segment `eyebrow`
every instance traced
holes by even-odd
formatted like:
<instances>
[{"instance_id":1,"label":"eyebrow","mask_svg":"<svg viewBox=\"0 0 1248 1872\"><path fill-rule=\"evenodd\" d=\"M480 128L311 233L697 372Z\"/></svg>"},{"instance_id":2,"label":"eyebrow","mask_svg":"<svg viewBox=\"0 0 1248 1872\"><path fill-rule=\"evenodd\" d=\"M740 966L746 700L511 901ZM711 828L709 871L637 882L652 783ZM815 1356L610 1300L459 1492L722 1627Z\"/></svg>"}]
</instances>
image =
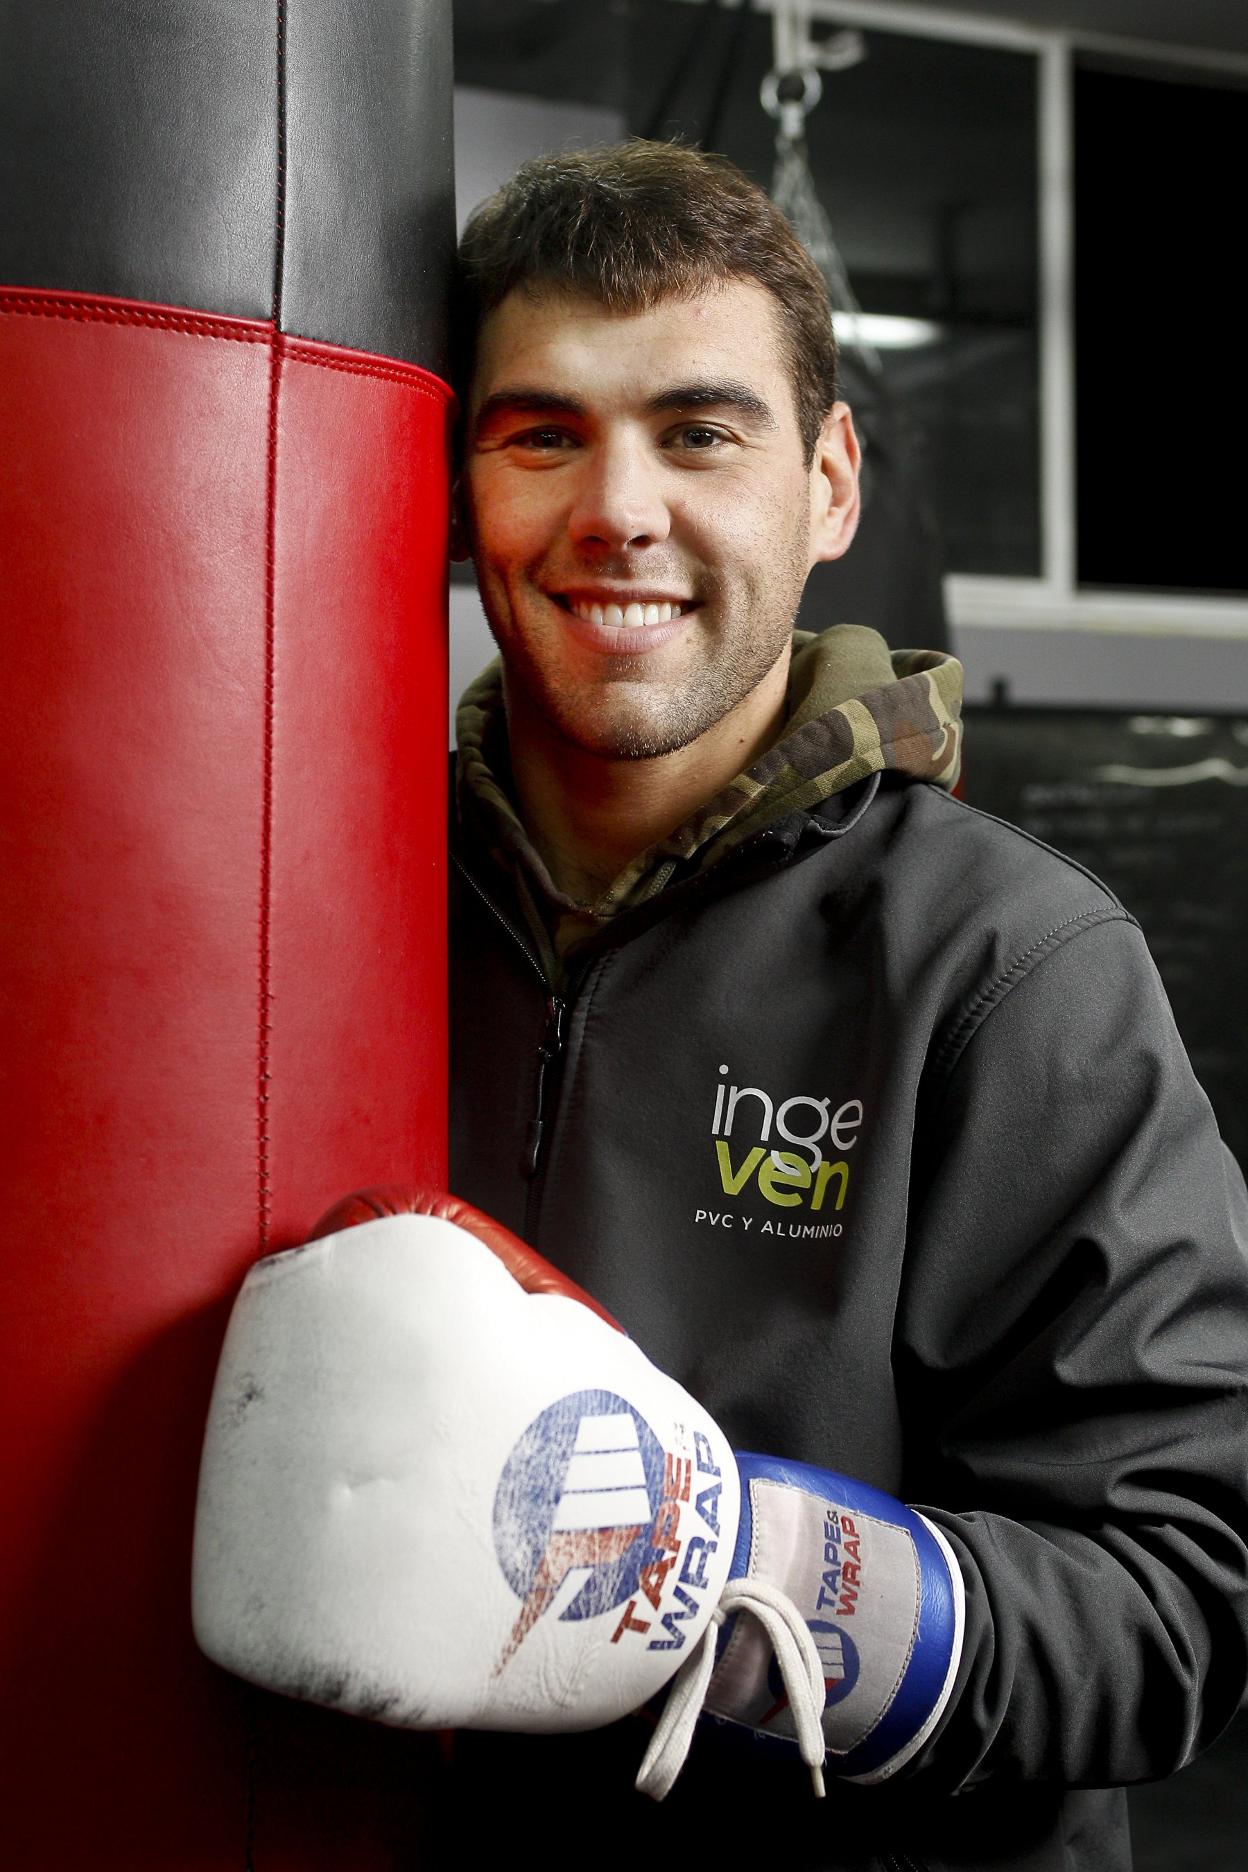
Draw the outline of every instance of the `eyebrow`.
<instances>
[{"instance_id":1,"label":"eyebrow","mask_svg":"<svg viewBox=\"0 0 1248 1872\"><path fill-rule=\"evenodd\" d=\"M584 405L572 398L536 388L520 387L504 387L484 399L475 417L474 428L480 428L501 414L566 415L583 419L588 413Z\"/></svg>"},{"instance_id":2,"label":"eyebrow","mask_svg":"<svg viewBox=\"0 0 1248 1872\"><path fill-rule=\"evenodd\" d=\"M776 429L777 420L769 404L748 386L734 380L683 383L664 389L648 399L644 407L647 414L718 408L732 409L762 429ZM590 414L586 406L574 398L535 386L504 386L484 399L476 415L473 428L479 430L500 416L529 414L553 417L560 415L584 420Z\"/></svg>"},{"instance_id":3,"label":"eyebrow","mask_svg":"<svg viewBox=\"0 0 1248 1872\"><path fill-rule=\"evenodd\" d=\"M658 393L649 400L646 407L652 413L689 409L727 408L736 411L762 428L773 429L778 425L770 405L749 387L735 380L722 380L673 386Z\"/></svg>"}]
</instances>

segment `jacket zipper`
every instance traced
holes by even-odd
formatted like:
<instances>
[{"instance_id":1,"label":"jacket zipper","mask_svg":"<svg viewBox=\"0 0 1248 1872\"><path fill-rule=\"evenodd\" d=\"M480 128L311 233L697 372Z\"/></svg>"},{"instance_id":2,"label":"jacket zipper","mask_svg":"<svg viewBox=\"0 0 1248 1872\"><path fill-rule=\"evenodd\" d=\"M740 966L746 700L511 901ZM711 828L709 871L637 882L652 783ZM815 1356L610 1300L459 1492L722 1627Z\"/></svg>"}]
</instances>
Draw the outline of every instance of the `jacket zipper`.
<instances>
[{"instance_id":1,"label":"jacket zipper","mask_svg":"<svg viewBox=\"0 0 1248 1872\"><path fill-rule=\"evenodd\" d=\"M456 854L451 853L451 862L480 902L521 951L546 993L545 1018L539 1047L533 1114L527 1129L520 1169L529 1185L525 1205L525 1237L532 1246L541 1192L539 1175L543 1149L548 1140L559 1067L562 1061L572 997L555 993L534 950L514 923L502 912ZM766 831L743 843L736 854L738 858L769 841ZM922 1868L913 1868L899 1863L887 1872L922 1872ZM688 883L695 888L700 880L692 879Z\"/></svg>"},{"instance_id":2,"label":"jacket zipper","mask_svg":"<svg viewBox=\"0 0 1248 1872\"><path fill-rule=\"evenodd\" d=\"M525 1234L531 1244L536 1214L538 1190L537 1180L543 1146L547 1139L555 1086L564 1049L570 1000L552 991L539 959L520 931L500 909L458 858L452 855L452 862L473 893L518 947L543 987L546 997L543 1030L537 1051L538 1060L533 1113L527 1131L519 1170L530 1186L526 1197Z\"/></svg>"},{"instance_id":3,"label":"jacket zipper","mask_svg":"<svg viewBox=\"0 0 1248 1872\"><path fill-rule=\"evenodd\" d=\"M572 1006L572 996L555 993L537 955L516 925L503 913L458 856L452 852L451 861L470 890L519 949L545 991L545 1017L537 1054L538 1059L533 1110L526 1132L519 1168L528 1185L525 1202L524 1235L530 1245L535 1245L535 1231L541 1196L542 1151L548 1142L555 1094L566 1041L567 1018ZM742 854L765 841L765 834L739 848ZM897 1867L894 1872L909 1872L909 1868Z\"/></svg>"},{"instance_id":4,"label":"jacket zipper","mask_svg":"<svg viewBox=\"0 0 1248 1872\"><path fill-rule=\"evenodd\" d=\"M531 1181L537 1174L546 1127L548 1099L563 1052L567 1003L559 996L552 994L547 997L545 1027L538 1049L538 1064L534 1113L529 1125L521 1166L522 1173Z\"/></svg>"},{"instance_id":5,"label":"jacket zipper","mask_svg":"<svg viewBox=\"0 0 1248 1872\"><path fill-rule=\"evenodd\" d=\"M521 933L497 906L456 855L451 854L451 862L474 894L506 932L523 954L549 995L549 985L539 959Z\"/></svg>"}]
</instances>

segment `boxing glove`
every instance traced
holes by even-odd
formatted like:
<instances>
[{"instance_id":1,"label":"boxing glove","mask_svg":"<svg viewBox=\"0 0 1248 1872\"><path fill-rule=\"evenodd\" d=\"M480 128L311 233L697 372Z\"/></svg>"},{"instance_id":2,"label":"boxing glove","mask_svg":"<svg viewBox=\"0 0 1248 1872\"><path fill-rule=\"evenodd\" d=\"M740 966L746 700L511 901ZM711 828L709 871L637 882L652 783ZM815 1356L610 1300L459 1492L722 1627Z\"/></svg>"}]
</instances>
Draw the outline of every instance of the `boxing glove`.
<instances>
[{"instance_id":1,"label":"boxing glove","mask_svg":"<svg viewBox=\"0 0 1248 1872\"><path fill-rule=\"evenodd\" d=\"M897 1502L822 1471L734 1454L717 1425L685 1391L653 1366L598 1305L507 1231L454 1198L383 1191L352 1198L332 1212L307 1246L257 1263L238 1298L222 1355L205 1441L195 1539L193 1601L196 1636L209 1657L260 1685L401 1726L565 1730L598 1726L640 1706L677 1676L637 1784L659 1799L674 1781L704 1700L715 1713L794 1740L817 1778L826 1743L819 1716L829 1697L829 1744L845 1771L881 1779L922 1743L950 1690L959 1639L957 1566L935 1530Z\"/></svg>"},{"instance_id":2,"label":"boxing glove","mask_svg":"<svg viewBox=\"0 0 1248 1872\"><path fill-rule=\"evenodd\" d=\"M416 1200L425 1213L376 1214L388 1200L364 1199L367 1221L341 1229L343 1210L307 1246L263 1259L251 1269L234 1308L217 1373L202 1459L193 1562L193 1619L200 1647L219 1664L271 1689L402 1726L550 1730L598 1727L643 1704L665 1684L709 1623L726 1579L737 1522L737 1474L728 1443L710 1417L574 1287L508 1233L451 1197Z\"/></svg>"}]
</instances>

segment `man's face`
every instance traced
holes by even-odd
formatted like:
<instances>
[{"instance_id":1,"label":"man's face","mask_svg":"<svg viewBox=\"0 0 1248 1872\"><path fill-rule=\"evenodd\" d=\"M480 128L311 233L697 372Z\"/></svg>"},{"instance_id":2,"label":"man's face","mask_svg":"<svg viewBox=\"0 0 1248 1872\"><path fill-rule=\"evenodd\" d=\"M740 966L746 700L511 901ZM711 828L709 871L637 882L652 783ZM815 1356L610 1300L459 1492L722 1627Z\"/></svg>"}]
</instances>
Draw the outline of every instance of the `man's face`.
<instances>
[{"instance_id":1,"label":"man's face","mask_svg":"<svg viewBox=\"0 0 1248 1872\"><path fill-rule=\"evenodd\" d=\"M483 322L469 403L462 491L464 516L486 612L505 661L510 709L527 727L606 758L647 758L683 748L734 714L748 736L755 699L782 681L791 627L807 572L817 557L836 557L853 535L857 454L847 413L840 405L812 466L804 458L786 357L770 294L752 282L735 280L692 300L672 299L638 314L617 315L584 295L514 292Z\"/></svg>"}]
</instances>

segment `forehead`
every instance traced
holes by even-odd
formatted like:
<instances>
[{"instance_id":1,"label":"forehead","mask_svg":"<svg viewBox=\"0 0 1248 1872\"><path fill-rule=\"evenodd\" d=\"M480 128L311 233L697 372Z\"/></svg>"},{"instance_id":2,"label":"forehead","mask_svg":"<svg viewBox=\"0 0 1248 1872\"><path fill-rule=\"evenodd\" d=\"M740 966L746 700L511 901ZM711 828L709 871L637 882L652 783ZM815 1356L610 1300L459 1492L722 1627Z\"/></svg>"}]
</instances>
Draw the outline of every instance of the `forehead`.
<instances>
[{"instance_id":1,"label":"forehead","mask_svg":"<svg viewBox=\"0 0 1248 1872\"><path fill-rule=\"evenodd\" d=\"M787 362L773 296L753 281L731 280L691 298L672 297L638 313L615 313L587 294L517 289L486 317L481 327L470 397L471 410L508 385L547 389L603 410L641 406L665 383L731 379L750 386L780 414L789 404Z\"/></svg>"}]
</instances>

